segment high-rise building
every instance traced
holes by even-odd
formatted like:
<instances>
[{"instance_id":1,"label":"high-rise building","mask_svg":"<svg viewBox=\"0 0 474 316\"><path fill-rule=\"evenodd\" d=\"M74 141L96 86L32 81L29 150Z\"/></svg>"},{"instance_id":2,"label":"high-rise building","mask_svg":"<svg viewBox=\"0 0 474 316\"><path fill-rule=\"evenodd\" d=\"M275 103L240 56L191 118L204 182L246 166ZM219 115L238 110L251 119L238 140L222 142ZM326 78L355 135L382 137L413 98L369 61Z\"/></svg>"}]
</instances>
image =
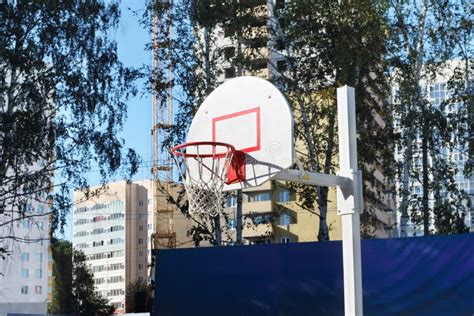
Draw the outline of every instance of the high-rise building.
<instances>
[{"instance_id":1,"label":"high-rise building","mask_svg":"<svg viewBox=\"0 0 474 316\"><path fill-rule=\"evenodd\" d=\"M104 191L98 187L92 187L91 190L100 190L88 199L82 191L74 192L73 225L73 246L77 249L85 252L87 265L94 275L95 290L110 301L116 309L116 313L124 313L126 301L126 288L132 282L139 280L146 281L147 277L148 222L147 203L147 189L143 186L125 181L109 183Z\"/></svg>"},{"instance_id":2,"label":"high-rise building","mask_svg":"<svg viewBox=\"0 0 474 316\"><path fill-rule=\"evenodd\" d=\"M48 300L51 295L50 279L52 271L50 262L49 243L49 206L47 202L41 202L34 199L27 199L24 203L25 214L15 209L7 209L0 217L0 236L0 246L8 251L0 257L0 316L4 316L8 313L46 313Z\"/></svg>"},{"instance_id":3,"label":"high-rise building","mask_svg":"<svg viewBox=\"0 0 474 316\"><path fill-rule=\"evenodd\" d=\"M160 183L164 186L168 186L170 188L165 192L158 191L158 194L153 194L153 180L147 179L148 180L135 181L134 183L147 189L147 209L148 219L147 230L148 248L147 253L149 266L152 262L152 249L160 249L157 247L153 247L153 244L161 241L155 237L156 229L156 221L161 219L154 215L153 208L154 205L158 205L160 210L166 207L172 208L173 212L173 225L176 238L176 248L189 248L194 246L192 240L192 238L187 235L188 230L192 227L192 220L190 219L178 209L175 204L169 203L168 198L171 197L176 197L178 190L180 190L180 186L175 183ZM157 198L156 202L153 200ZM208 244L204 243L203 246Z\"/></svg>"}]
</instances>

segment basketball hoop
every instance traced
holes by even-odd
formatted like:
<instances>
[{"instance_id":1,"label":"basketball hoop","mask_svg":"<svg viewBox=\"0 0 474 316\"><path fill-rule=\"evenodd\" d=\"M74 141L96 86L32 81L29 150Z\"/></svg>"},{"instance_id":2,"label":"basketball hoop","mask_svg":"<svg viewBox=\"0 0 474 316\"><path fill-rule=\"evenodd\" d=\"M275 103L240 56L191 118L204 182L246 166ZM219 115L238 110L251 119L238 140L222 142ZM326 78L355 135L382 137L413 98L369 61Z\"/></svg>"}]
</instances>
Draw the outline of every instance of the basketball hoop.
<instances>
[{"instance_id":1,"label":"basketball hoop","mask_svg":"<svg viewBox=\"0 0 474 316\"><path fill-rule=\"evenodd\" d=\"M205 142L192 142L179 145L174 147L170 150L177 165L180 166L180 157L183 158L184 168L178 168L183 179L189 203L189 213L195 213L208 214L213 217L218 215L223 205L223 191L224 185L245 180L245 167L244 163L245 153L238 151L230 144L219 142L203 141Z\"/></svg>"}]
</instances>

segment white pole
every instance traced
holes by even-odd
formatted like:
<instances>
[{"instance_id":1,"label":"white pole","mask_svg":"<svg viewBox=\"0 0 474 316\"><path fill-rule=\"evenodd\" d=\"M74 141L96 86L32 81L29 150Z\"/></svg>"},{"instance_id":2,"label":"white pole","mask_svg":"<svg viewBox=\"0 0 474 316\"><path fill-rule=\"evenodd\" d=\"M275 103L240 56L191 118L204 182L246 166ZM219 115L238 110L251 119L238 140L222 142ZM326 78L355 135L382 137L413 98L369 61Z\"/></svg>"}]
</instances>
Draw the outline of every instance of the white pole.
<instances>
[{"instance_id":1,"label":"white pole","mask_svg":"<svg viewBox=\"0 0 474 316\"><path fill-rule=\"evenodd\" d=\"M339 161L340 167L339 176L350 178L353 185L345 187L337 187L337 206L339 215L341 215L342 227L343 261L344 283L344 304L346 316L363 316L362 288L361 258L360 239L360 214L363 205L362 192L362 183L360 174L357 163L356 126L355 105L355 93L352 87L345 86L337 89L338 122L339 144Z\"/></svg>"}]
</instances>

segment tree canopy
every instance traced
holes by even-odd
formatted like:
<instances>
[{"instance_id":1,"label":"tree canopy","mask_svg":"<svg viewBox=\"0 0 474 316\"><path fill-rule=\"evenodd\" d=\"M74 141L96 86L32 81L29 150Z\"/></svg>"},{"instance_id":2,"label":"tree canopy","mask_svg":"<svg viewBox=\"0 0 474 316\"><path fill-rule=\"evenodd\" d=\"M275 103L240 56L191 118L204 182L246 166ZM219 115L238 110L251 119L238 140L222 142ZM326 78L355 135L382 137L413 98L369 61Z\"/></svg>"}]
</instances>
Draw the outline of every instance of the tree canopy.
<instances>
[{"instance_id":1,"label":"tree canopy","mask_svg":"<svg viewBox=\"0 0 474 316\"><path fill-rule=\"evenodd\" d=\"M10 228L19 220L35 220L34 210L31 206L37 202L51 205L50 214L52 230L63 226L70 203L70 189L88 189L87 172L94 170L100 174L102 183L106 183L111 176L120 173L124 176L129 176L137 170L138 158L134 150L124 148L124 141L118 136L126 118L127 108L126 100L137 92L133 81L139 76L139 72L123 65L118 56L113 31L117 26L120 15L119 5L114 1L8 1L1 4L0 33L0 216L4 219L0 223L0 248L5 248L10 240L19 240Z\"/></svg>"},{"instance_id":2,"label":"tree canopy","mask_svg":"<svg viewBox=\"0 0 474 316\"><path fill-rule=\"evenodd\" d=\"M51 247L53 258L53 283L52 300L48 307L48 313L61 314L74 314L87 316L94 315L109 315L113 314L114 310L113 306L109 304L108 300L96 292L92 273L87 266L84 253L80 251L74 250L70 241L57 239L52 239L51 243Z\"/></svg>"}]
</instances>

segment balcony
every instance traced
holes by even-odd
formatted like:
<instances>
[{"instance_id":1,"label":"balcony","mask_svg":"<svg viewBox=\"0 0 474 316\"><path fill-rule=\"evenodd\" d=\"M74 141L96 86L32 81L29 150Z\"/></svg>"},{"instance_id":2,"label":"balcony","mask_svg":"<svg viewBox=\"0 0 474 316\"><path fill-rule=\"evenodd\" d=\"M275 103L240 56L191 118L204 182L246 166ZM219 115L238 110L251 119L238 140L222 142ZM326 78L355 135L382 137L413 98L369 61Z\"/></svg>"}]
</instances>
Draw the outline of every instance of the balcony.
<instances>
[{"instance_id":1,"label":"balcony","mask_svg":"<svg viewBox=\"0 0 474 316\"><path fill-rule=\"evenodd\" d=\"M266 213L271 212L273 211L272 202L271 200L267 201L249 202L244 202L242 206L242 210L243 214L250 213Z\"/></svg>"}]
</instances>

